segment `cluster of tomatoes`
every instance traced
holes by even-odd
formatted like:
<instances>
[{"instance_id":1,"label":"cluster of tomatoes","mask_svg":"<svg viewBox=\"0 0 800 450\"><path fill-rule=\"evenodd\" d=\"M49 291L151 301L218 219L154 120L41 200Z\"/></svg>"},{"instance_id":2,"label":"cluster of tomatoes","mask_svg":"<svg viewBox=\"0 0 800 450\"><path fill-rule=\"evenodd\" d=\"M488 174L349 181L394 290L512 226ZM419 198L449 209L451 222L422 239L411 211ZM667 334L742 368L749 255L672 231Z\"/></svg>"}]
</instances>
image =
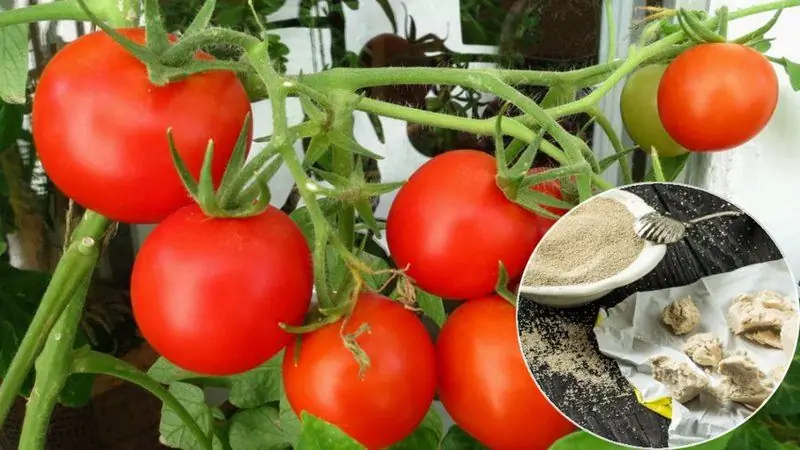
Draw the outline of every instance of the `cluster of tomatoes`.
<instances>
[{"instance_id":1,"label":"cluster of tomatoes","mask_svg":"<svg viewBox=\"0 0 800 450\"><path fill-rule=\"evenodd\" d=\"M778 98L778 81L774 70L767 58L753 48L735 43L706 43L694 47L684 52L668 64L655 64L643 67L629 77L621 96L621 115L629 135L638 146L649 153L653 147L661 157L674 157L688 152L707 152L727 150L742 145L754 137L767 125L775 110Z\"/></svg>"},{"instance_id":2,"label":"cluster of tomatoes","mask_svg":"<svg viewBox=\"0 0 800 450\"><path fill-rule=\"evenodd\" d=\"M209 139L215 142L212 174L218 184L251 107L244 88L233 73L218 71L195 74L158 88L149 82L146 67L101 31L82 36L65 47L47 65L38 84L33 107L33 133L39 157L52 182L76 202L113 220L139 224L157 224L140 248L132 275L131 293L134 315L143 336L163 357L191 372L221 376L244 372L259 366L284 349L283 382L289 403L296 412L306 411L335 425L369 448L384 448L405 438L420 424L437 394L447 410L461 427L488 446L542 448L572 430L572 425L549 405L529 375L517 343L514 306L494 293L501 260L512 279L519 277L530 254L551 222L508 200L497 185L495 158L476 150L462 150L443 153L422 166L399 192L387 220L387 237L392 257L423 290L440 297L466 301L447 319L435 344L416 312L378 293L362 292L346 324L331 324L296 338L278 324L302 325L310 307L314 276L310 247L292 218L272 207L250 218L211 218L189 198L171 159L166 132L170 127L177 151L195 177L199 173ZM341 337L351 336L369 359L365 372ZM145 39L142 29L121 29L122 34L140 44ZM535 187L552 195L561 195L557 181Z\"/></svg>"}]
</instances>

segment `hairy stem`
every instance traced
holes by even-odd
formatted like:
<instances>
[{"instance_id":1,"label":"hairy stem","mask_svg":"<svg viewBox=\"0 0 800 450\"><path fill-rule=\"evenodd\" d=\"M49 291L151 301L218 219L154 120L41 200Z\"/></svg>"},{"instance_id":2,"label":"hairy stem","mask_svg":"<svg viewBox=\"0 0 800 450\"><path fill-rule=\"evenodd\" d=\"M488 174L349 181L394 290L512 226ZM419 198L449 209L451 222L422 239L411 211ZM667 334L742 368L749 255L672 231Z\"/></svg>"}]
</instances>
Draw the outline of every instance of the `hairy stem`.
<instances>
[{"instance_id":1,"label":"hairy stem","mask_svg":"<svg viewBox=\"0 0 800 450\"><path fill-rule=\"evenodd\" d=\"M124 361L107 354L93 351L81 350L75 353L71 368L73 373L109 375L135 384L148 391L158 398L167 406L175 411L184 424L204 449L211 450L212 446L209 438L205 434L191 415L183 406L166 388L132 365Z\"/></svg>"},{"instance_id":2,"label":"hairy stem","mask_svg":"<svg viewBox=\"0 0 800 450\"><path fill-rule=\"evenodd\" d=\"M47 430L55 405L71 371L72 353L75 337L79 326L83 308L90 283L88 277L73 295L67 307L50 334L42 352L36 362L36 380L28 402L20 439L20 450L43 450L47 442ZM90 238L84 238L82 244L86 244L86 251L95 255L99 254L99 245Z\"/></svg>"},{"instance_id":3,"label":"hairy stem","mask_svg":"<svg viewBox=\"0 0 800 450\"><path fill-rule=\"evenodd\" d=\"M34 361L41 351L53 327L63 312L75 292L91 274L96 263L97 255L92 251L87 251L86 238L95 242L100 242L108 225L107 219L91 211L87 211L72 236L72 243L57 264L53 276L29 327L18 349L0 386L0 426L4 422L15 398L33 366Z\"/></svg>"},{"instance_id":4,"label":"hairy stem","mask_svg":"<svg viewBox=\"0 0 800 450\"><path fill-rule=\"evenodd\" d=\"M599 125L606 135L611 143L616 153L623 153L625 149L620 138L617 134L608 118L604 115L600 109L595 107L589 110L590 115L594 118L596 123ZM626 184L632 184L633 180L632 171L628 159L624 157L618 159L623 178L623 182Z\"/></svg>"},{"instance_id":5,"label":"hairy stem","mask_svg":"<svg viewBox=\"0 0 800 450\"><path fill-rule=\"evenodd\" d=\"M86 13L75 0L64 0L39 4L26 7L11 9L0 13L0 27L25 23L64 20L89 21L89 18ZM138 21L140 10L140 2L136 0L96 0L87 2L90 10L101 19L114 27L134 26Z\"/></svg>"}]
</instances>

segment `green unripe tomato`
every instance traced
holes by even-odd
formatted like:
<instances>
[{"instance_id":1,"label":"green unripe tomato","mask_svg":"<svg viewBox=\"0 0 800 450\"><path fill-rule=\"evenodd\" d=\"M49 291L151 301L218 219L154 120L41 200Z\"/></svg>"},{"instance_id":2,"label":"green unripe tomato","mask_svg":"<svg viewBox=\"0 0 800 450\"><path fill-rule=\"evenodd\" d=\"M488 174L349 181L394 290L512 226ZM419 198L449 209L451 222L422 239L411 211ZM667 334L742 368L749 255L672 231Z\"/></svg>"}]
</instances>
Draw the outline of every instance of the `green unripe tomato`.
<instances>
[{"instance_id":1,"label":"green unripe tomato","mask_svg":"<svg viewBox=\"0 0 800 450\"><path fill-rule=\"evenodd\" d=\"M650 154L651 148L655 147L659 155L666 158L678 156L688 151L682 147L669 136L660 119L657 104L657 96L660 79L667 68L667 64L654 64L640 68L630 75L622 91L620 105L622 121L630 137L640 149Z\"/></svg>"}]
</instances>

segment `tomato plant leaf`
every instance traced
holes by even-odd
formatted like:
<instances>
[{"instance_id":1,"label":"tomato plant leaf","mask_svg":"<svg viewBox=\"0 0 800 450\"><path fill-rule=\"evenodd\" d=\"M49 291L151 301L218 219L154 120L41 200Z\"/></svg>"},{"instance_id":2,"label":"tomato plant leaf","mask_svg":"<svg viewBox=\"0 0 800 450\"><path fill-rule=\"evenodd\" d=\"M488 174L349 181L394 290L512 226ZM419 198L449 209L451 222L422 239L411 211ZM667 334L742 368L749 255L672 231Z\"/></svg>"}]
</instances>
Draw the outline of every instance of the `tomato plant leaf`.
<instances>
[{"instance_id":1,"label":"tomato plant leaf","mask_svg":"<svg viewBox=\"0 0 800 450\"><path fill-rule=\"evenodd\" d=\"M766 426L757 415L743 424L734 431L728 434L727 446L706 447L701 450L723 450L781 450L781 444L772 435Z\"/></svg>"},{"instance_id":2,"label":"tomato plant leaf","mask_svg":"<svg viewBox=\"0 0 800 450\"><path fill-rule=\"evenodd\" d=\"M783 66L785 71L789 77L792 88L795 92L800 91L800 64L794 62L784 57L780 58L769 57L770 61L774 62Z\"/></svg>"},{"instance_id":3,"label":"tomato plant leaf","mask_svg":"<svg viewBox=\"0 0 800 450\"><path fill-rule=\"evenodd\" d=\"M660 165L665 181L670 182L675 180L681 173L684 169L692 153L686 153L679 156L667 158L659 157ZM645 181L657 181L653 167L651 166L645 177Z\"/></svg>"},{"instance_id":4,"label":"tomato plant leaf","mask_svg":"<svg viewBox=\"0 0 800 450\"><path fill-rule=\"evenodd\" d=\"M211 437L214 430L213 426L215 418L219 418L219 411L212 408L206 404L203 389L190 384L177 382L169 386L170 393L182 404L204 432ZM160 441L166 446L183 450L199 450L203 448L184 424L176 412L165 404L162 408L159 430L161 437ZM218 437L213 435L213 450L222 450L223 446Z\"/></svg>"},{"instance_id":5,"label":"tomato plant leaf","mask_svg":"<svg viewBox=\"0 0 800 450\"><path fill-rule=\"evenodd\" d=\"M795 441L800 434L800 415L769 415L767 416L762 416L764 422L769 429L771 434L780 442Z\"/></svg>"},{"instance_id":6,"label":"tomato plant leaf","mask_svg":"<svg viewBox=\"0 0 800 450\"><path fill-rule=\"evenodd\" d=\"M761 53L765 53L770 50L771 46L771 42L775 39L761 39L748 44L752 48Z\"/></svg>"},{"instance_id":7,"label":"tomato plant leaf","mask_svg":"<svg viewBox=\"0 0 800 450\"><path fill-rule=\"evenodd\" d=\"M779 386L764 408L766 412L774 414L787 415L791 415L800 414L800 351L795 356L787 372L783 381Z\"/></svg>"},{"instance_id":8,"label":"tomato plant leaf","mask_svg":"<svg viewBox=\"0 0 800 450\"><path fill-rule=\"evenodd\" d=\"M561 438L550 446L549 450L581 450L590 448L593 450L623 450L629 447L614 444L583 431L577 431ZM733 433L729 433L721 437L692 447L692 449L703 450L725 450L726 445L732 437Z\"/></svg>"},{"instance_id":9,"label":"tomato plant leaf","mask_svg":"<svg viewBox=\"0 0 800 450\"><path fill-rule=\"evenodd\" d=\"M426 292L418 288L416 290L416 303L423 313L435 322L440 327L443 325L446 319L446 315L442 298Z\"/></svg>"},{"instance_id":10,"label":"tomato plant leaf","mask_svg":"<svg viewBox=\"0 0 800 450\"><path fill-rule=\"evenodd\" d=\"M782 13L782 9L778 9L768 22L761 27L755 30L736 39L734 42L741 44L745 44L749 42L763 38L765 34L769 32L774 26Z\"/></svg>"},{"instance_id":11,"label":"tomato plant leaf","mask_svg":"<svg viewBox=\"0 0 800 450\"><path fill-rule=\"evenodd\" d=\"M290 216L298 226L308 242L313 244L314 240L314 230L311 218L306 207L306 206L295 209L290 215ZM319 199L318 203L326 219L330 222L335 218L338 210L336 201L329 199Z\"/></svg>"},{"instance_id":12,"label":"tomato plant leaf","mask_svg":"<svg viewBox=\"0 0 800 450\"><path fill-rule=\"evenodd\" d=\"M230 388L229 400L232 404L240 408L251 408L278 401L282 394L281 366L283 350L268 361L252 370L239 374L226 377L210 377L181 369L161 356L148 370L148 375L156 381L162 384L169 384L182 381L182 382Z\"/></svg>"},{"instance_id":13,"label":"tomato plant leaf","mask_svg":"<svg viewBox=\"0 0 800 450\"><path fill-rule=\"evenodd\" d=\"M489 449L467 433L462 429L456 425L453 425L447 432L441 443L440 450L487 450Z\"/></svg>"},{"instance_id":14,"label":"tomato plant leaf","mask_svg":"<svg viewBox=\"0 0 800 450\"><path fill-rule=\"evenodd\" d=\"M350 437L339 428L304 411L301 418L302 425L297 445L297 448L305 450L361 450L365 448Z\"/></svg>"},{"instance_id":15,"label":"tomato plant leaf","mask_svg":"<svg viewBox=\"0 0 800 450\"><path fill-rule=\"evenodd\" d=\"M4 376L32 319L40 300L48 285L50 278L48 274L40 272L20 270L4 262L0 262L0 380ZM28 392L32 385L30 378L22 388L22 392Z\"/></svg>"},{"instance_id":16,"label":"tomato plant leaf","mask_svg":"<svg viewBox=\"0 0 800 450\"><path fill-rule=\"evenodd\" d=\"M152 378L156 381L162 384L169 384L175 381L188 380L186 379L200 378L201 376L192 372L179 368L163 357L159 357L156 361L150 368L147 373Z\"/></svg>"},{"instance_id":17,"label":"tomato plant leaf","mask_svg":"<svg viewBox=\"0 0 800 450\"><path fill-rule=\"evenodd\" d=\"M26 100L26 90L28 71L28 36L29 28L27 24L0 27L0 100L7 103L16 104L24 104Z\"/></svg>"},{"instance_id":18,"label":"tomato plant leaf","mask_svg":"<svg viewBox=\"0 0 800 450\"><path fill-rule=\"evenodd\" d=\"M442 420L440 415L434 407L431 407L421 423L414 432L400 442L390 447L389 450L437 450L441 439L444 433Z\"/></svg>"},{"instance_id":19,"label":"tomato plant leaf","mask_svg":"<svg viewBox=\"0 0 800 450\"><path fill-rule=\"evenodd\" d=\"M244 410L237 413L230 419L228 437L231 450L285 450L290 449L296 437L286 433L281 425L279 411L273 406L263 406L258 408Z\"/></svg>"},{"instance_id":20,"label":"tomato plant leaf","mask_svg":"<svg viewBox=\"0 0 800 450\"><path fill-rule=\"evenodd\" d=\"M252 408L266 403L279 401L283 390L282 385L281 365L283 358L283 350L266 362L258 367L247 372L229 377L231 387L230 402L240 408Z\"/></svg>"},{"instance_id":21,"label":"tomato plant leaf","mask_svg":"<svg viewBox=\"0 0 800 450\"><path fill-rule=\"evenodd\" d=\"M392 29L392 34L397 34L398 28L394 12L389 1L390 0L377 0L377 2L390 22Z\"/></svg>"},{"instance_id":22,"label":"tomato plant leaf","mask_svg":"<svg viewBox=\"0 0 800 450\"><path fill-rule=\"evenodd\" d=\"M7 103L0 99L0 153L8 149L11 145L15 143L21 133L24 115L24 108L22 105Z\"/></svg>"},{"instance_id":23,"label":"tomato plant leaf","mask_svg":"<svg viewBox=\"0 0 800 450\"><path fill-rule=\"evenodd\" d=\"M295 445L300 434L302 424L299 418L292 409L284 391L282 394L279 404L279 418L282 430L286 435L291 437L291 445Z\"/></svg>"}]
</instances>

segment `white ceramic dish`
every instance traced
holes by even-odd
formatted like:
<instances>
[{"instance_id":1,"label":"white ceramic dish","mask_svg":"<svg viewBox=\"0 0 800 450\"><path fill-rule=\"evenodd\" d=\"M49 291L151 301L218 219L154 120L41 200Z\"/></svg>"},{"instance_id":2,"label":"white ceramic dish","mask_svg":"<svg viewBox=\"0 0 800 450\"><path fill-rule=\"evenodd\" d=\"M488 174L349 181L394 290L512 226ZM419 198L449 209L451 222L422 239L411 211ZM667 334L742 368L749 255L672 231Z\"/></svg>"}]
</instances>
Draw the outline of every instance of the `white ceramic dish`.
<instances>
[{"instance_id":1,"label":"white ceramic dish","mask_svg":"<svg viewBox=\"0 0 800 450\"><path fill-rule=\"evenodd\" d=\"M543 286L535 287L520 285L519 290L521 294L526 294L526 298L541 304L562 308L581 306L604 296L619 287L632 283L648 273L659 264L666 252L666 246L645 241L645 245L637 258L630 266L613 276L597 282L567 286ZM604 197L616 200L624 204L636 218L655 210L638 196L624 190L616 189L598 194L597 197Z\"/></svg>"}]
</instances>

